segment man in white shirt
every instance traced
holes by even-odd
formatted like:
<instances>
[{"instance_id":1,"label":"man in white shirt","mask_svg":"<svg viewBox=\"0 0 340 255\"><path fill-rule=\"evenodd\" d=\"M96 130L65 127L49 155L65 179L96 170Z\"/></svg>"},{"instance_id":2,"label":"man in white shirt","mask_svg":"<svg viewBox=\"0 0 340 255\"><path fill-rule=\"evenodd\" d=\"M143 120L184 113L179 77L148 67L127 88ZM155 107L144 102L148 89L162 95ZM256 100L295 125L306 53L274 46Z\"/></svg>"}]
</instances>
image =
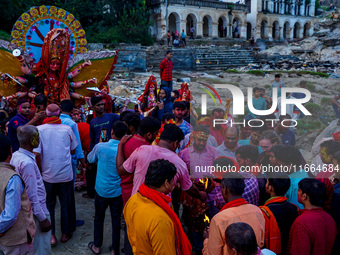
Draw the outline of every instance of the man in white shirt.
<instances>
[{"instance_id":1,"label":"man in white shirt","mask_svg":"<svg viewBox=\"0 0 340 255\"><path fill-rule=\"evenodd\" d=\"M61 242L66 242L71 238L76 226L75 209L75 203L73 185L72 154L74 153L78 143L72 130L69 126L61 124L60 115L60 108L54 104L50 104L45 111L47 116L42 125L38 127L40 139L40 143L38 148L34 149L34 152L38 153L41 160L41 171L47 195L46 200L47 207L50 213L52 228L51 244L52 246L56 245L57 241L55 234L55 213L54 213L57 195L59 198L61 209L61 229L62 233Z\"/></svg>"}]
</instances>

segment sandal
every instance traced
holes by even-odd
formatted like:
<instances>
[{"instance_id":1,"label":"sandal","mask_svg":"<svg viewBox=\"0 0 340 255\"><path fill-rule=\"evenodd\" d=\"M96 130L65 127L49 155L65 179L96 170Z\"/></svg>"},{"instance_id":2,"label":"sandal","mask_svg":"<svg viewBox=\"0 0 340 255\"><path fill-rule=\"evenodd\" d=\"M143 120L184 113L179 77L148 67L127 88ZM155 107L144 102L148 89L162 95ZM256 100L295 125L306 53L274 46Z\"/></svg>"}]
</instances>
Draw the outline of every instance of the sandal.
<instances>
[{"instance_id":1,"label":"sandal","mask_svg":"<svg viewBox=\"0 0 340 255\"><path fill-rule=\"evenodd\" d=\"M95 254L101 254L101 252L98 252L98 253L93 250L94 242L89 242L88 244L88 248Z\"/></svg>"},{"instance_id":2,"label":"sandal","mask_svg":"<svg viewBox=\"0 0 340 255\"><path fill-rule=\"evenodd\" d=\"M51 239L50 243L51 247L55 247L57 244L57 237L56 239L55 235L51 235Z\"/></svg>"}]
</instances>

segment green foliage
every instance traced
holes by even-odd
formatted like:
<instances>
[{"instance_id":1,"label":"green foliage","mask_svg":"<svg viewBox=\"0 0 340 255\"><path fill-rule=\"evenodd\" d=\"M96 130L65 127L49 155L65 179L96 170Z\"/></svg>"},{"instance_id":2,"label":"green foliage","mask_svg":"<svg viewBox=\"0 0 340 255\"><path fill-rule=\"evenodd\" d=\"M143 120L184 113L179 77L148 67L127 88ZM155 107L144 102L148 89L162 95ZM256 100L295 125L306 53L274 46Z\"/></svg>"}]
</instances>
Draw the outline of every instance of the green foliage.
<instances>
[{"instance_id":1,"label":"green foliage","mask_svg":"<svg viewBox=\"0 0 340 255\"><path fill-rule=\"evenodd\" d=\"M321 6L319 0L315 0L315 13L317 13L317 11L320 7Z\"/></svg>"},{"instance_id":2,"label":"green foliage","mask_svg":"<svg viewBox=\"0 0 340 255\"><path fill-rule=\"evenodd\" d=\"M258 76L265 76L265 72L260 70L249 70L251 71L247 71L246 73L251 74Z\"/></svg>"},{"instance_id":3,"label":"green foliage","mask_svg":"<svg viewBox=\"0 0 340 255\"><path fill-rule=\"evenodd\" d=\"M54 5L60 7L73 14L79 20L85 31L88 42L107 43L115 43L119 42L134 43L140 43L143 45L152 45L153 41L149 31L150 23L144 0L58 0L0 0L0 20L2 29L9 33L17 19L32 6L49 5Z\"/></svg>"},{"instance_id":4,"label":"green foliage","mask_svg":"<svg viewBox=\"0 0 340 255\"><path fill-rule=\"evenodd\" d=\"M309 82L307 82L306 86L306 90L307 89L311 92L315 92L316 90L316 89L315 85Z\"/></svg>"},{"instance_id":5,"label":"green foliage","mask_svg":"<svg viewBox=\"0 0 340 255\"><path fill-rule=\"evenodd\" d=\"M305 118L297 120L298 124L297 123L297 128L300 130L309 130L318 129L322 128L323 124L318 120L312 120Z\"/></svg>"},{"instance_id":6,"label":"green foliage","mask_svg":"<svg viewBox=\"0 0 340 255\"><path fill-rule=\"evenodd\" d=\"M321 100L321 104L324 105L330 105L331 103L331 98L325 97L324 96Z\"/></svg>"},{"instance_id":7,"label":"green foliage","mask_svg":"<svg viewBox=\"0 0 340 255\"><path fill-rule=\"evenodd\" d=\"M235 69L229 69L223 72L230 73L241 73L241 72Z\"/></svg>"},{"instance_id":8,"label":"green foliage","mask_svg":"<svg viewBox=\"0 0 340 255\"><path fill-rule=\"evenodd\" d=\"M0 39L8 41L10 41L11 36L8 32L1 30L0 31Z\"/></svg>"},{"instance_id":9,"label":"green foliage","mask_svg":"<svg viewBox=\"0 0 340 255\"><path fill-rule=\"evenodd\" d=\"M264 87L268 90L271 89L271 85L266 84Z\"/></svg>"},{"instance_id":10,"label":"green foliage","mask_svg":"<svg viewBox=\"0 0 340 255\"><path fill-rule=\"evenodd\" d=\"M320 106L317 104L310 102L309 102L304 105L307 110L313 114L311 115L318 115L320 114L322 109L321 106Z\"/></svg>"}]
</instances>

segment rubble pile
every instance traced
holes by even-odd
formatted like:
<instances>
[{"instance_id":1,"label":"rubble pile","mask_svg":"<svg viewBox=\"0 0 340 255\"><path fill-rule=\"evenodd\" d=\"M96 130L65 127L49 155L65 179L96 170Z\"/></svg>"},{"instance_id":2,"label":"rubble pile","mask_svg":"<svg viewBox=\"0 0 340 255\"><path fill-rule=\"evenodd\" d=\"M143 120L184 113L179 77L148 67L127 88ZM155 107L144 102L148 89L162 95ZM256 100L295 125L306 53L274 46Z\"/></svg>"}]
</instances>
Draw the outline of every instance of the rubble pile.
<instances>
[{"instance_id":1,"label":"rubble pile","mask_svg":"<svg viewBox=\"0 0 340 255\"><path fill-rule=\"evenodd\" d=\"M294 68L300 68L304 71L303 67L307 67L307 70L314 69L314 67L321 69L320 72L332 72L332 69L339 67L340 61L340 22L331 22L326 20L318 23L315 27L315 32L313 36L307 38L282 45L278 45L259 51L257 55L261 58L261 55L269 57L281 54L284 55L290 55L299 59L298 63L288 63L288 65Z\"/></svg>"},{"instance_id":2,"label":"rubble pile","mask_svg":"<svg viewBox=\"0 0 340 255\"><path fill-rule=\"evenodd\" d=\"M276 71L304 71L319 72L331 74L340 75L340 69L339 71L340 66L338 63L334 63L330 61L323 61L303 60L295 57L287 58L282 58L282 56L279 56L280 60L276 60L276 58L271 59L266 58L264 59L259 59L259 63L255 64L249 64L248 66L237 69L239 71L255 70Z\"/></svg>"}]
</instances>

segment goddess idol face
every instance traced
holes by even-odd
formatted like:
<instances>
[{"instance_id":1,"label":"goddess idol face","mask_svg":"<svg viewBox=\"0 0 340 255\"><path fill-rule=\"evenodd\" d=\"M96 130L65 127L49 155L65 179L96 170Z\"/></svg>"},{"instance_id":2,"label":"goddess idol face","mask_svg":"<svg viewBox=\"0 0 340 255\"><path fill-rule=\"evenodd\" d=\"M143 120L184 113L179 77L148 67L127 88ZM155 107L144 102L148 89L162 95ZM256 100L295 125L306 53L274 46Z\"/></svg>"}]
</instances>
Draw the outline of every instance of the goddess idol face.
<instances>
[{"instance_id":1,"label":"goddess idol face","mask_svg":"<svg viewBox=\"0 0 340 255\"><path fill-rule=\"evenodd\" d=\"M59 70L61 65L61 63L59 59L52 59L50 63L50 70L53 72L55 72Z\"/></svg>"}]
</instances>

